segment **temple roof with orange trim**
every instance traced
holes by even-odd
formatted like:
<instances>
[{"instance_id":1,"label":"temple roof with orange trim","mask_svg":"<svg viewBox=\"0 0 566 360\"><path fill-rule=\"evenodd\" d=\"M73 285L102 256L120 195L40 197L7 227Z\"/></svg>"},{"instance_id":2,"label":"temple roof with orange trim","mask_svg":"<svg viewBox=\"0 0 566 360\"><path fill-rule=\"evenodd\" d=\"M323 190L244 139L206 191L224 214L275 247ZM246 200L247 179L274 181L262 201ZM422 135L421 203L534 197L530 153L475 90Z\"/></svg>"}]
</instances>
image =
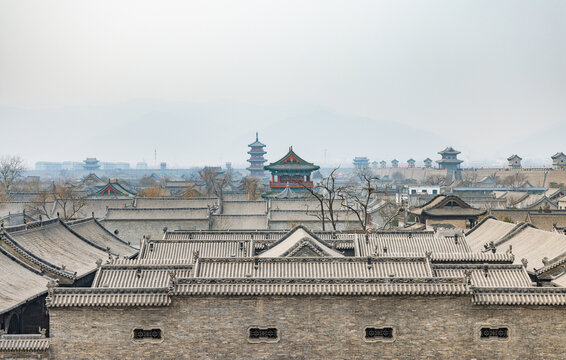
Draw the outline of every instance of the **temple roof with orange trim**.
<instances>
[{"instance_id":1,"label":"temple roof with orange trim","mask_svg":"<svg viewBox=\"0 0 566 360\"><path fill-rule=\"evenodd\" d=\"M291 146L288 153L282 158L276 162L270 164L263 167L265 170L274 171L315 171L321 168L320 167L304 160L300 157L293 151Z\"/></svg>"}]
</instances>

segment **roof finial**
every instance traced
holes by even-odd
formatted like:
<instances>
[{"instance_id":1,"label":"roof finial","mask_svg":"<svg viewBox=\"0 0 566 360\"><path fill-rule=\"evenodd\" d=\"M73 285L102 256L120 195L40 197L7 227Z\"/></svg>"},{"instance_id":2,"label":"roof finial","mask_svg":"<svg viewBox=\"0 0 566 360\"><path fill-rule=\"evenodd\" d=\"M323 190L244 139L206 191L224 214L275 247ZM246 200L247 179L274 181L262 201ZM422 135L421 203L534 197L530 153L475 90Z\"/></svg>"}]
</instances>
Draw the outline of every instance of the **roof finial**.
<instances>
[{"instance_id":1,"label":"roof finial","mask_svg":"<svg viewBox=\"0 0 566 360\"><path fill-rule=\"evenodd\" d=\"M258 141L258 132L256 132L256 141Z\"/></svg>"},{"instance_id":2,"label":"roof finial","mask_svg":"<svg viewBox=\"0 0 566 360\"><path fill-rule=\"evenodd\" d=\"M291 145L289 148L289 151L293 151L293 147Z\"/></svg>"}]
</instances>

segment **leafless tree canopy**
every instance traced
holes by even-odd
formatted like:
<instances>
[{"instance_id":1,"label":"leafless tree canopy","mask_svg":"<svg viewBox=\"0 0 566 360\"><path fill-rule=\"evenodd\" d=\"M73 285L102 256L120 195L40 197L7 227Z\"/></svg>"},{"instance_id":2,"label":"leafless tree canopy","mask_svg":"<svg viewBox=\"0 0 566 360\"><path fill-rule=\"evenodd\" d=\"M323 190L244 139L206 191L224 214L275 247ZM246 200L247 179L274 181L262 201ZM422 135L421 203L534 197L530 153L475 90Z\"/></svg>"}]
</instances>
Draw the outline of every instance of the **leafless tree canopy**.
<instances>
[{"instance_id":1,"label":"leafless tree canopy","mask_svg":"<svg viewBox=\"0 0 566 360\"><path fill-rule=\"evenodd\" d=\"M517 188L524 184L527 179L527 176L517 171L515 174L512 174L502 178L499 181L500 184L508 187Z\"/></svg>"},{"instance_id":2,"label":"leafless tree canopy","mask_svg":"<svg viewBox=\"0 0 566 360\"><path fill-rule=\"evenodd\" d=\"M158 181L153 177L149 175L144 175L139 181L139 185L143 187L149 187L158 185Z\"/></svg>"},{"instance_id":3,"label":"leafless tree canopy","mask_svg":"<svg viewBox=\"0 0 566 360\"><path fill-rule=\"evenodd\" d=\"M257 200L261 191L262 184L260 179L254 176L246 176L242 181L242 185L246 192L248 197L248 200Z\"/></svg>"},{"instance_id":4,"label":"leafless tree canopy","mask_svg":"<svg viewBox=\"0 0 566 360\"><path fill-rule=\"evenodd\" d=\"M51 196L58 204L63 213L58 215L65 220L70 220L78 216L80 210L86 205L86 194L82 193L80 189L76 188L68 181L63 180L58 184L53 184L51 187Z\"/></svg>"},{"instance_id":5,"label":"leafless tree canopy","mask_svg":"<svg viewBox=\"0 0 566 360\"><path fill-rule=\"evenodd\" d=\"M340 193L346 189L346 187L340 187L336 185L336 173L339 168L335 168L328 177L323 178L317 185L312 188L307 187L303 183L303 186L313 197L319 201L319 209L313 212L312 214L321 220L322 228L324 232L326 221L329 221L334 231L337 230L338 217L335 211L335 202L338 198Z\"/></svg>"},{"instance_id":6,"label":"leafless tree canopy","mask_svg":"<svg viewBox=\"0 0 566 360\"><path fill-rule=\"evenodd\" d=\"M342 206L346 208L355 214L363 231L367 231L369 223L369 218L368 214L369 206L375 196L379 192L376 181L380 179L375 176L367 174L362 174L362 183L361 187L349 187L341 190L338 195L340 197Z\"/></svg>"},{"instance_id":7,"label":"leafless tree canopy","mask_svg":"<svg viewBox=\"0 0 566 360\"><path fill-rule=\"evenodd\" d=\"M210 167L204 167L199 173L199 178L202 183L204 183L206 194L209 197L214 195L220 199L222 204L224 197L224 193L225 189L229 186L231 182L233 177L232 170L228 168L223 174L219 169Z\"/></svg>"},{"instance_id":8,"label":"leafless tree canopy","mask_svg":"<svg viewBox=\"0 0 566 360\"><path fill-rule=\"evenodd\" d=\"M0 184L2 192L9 196L12 191L14 186L19 178L21 178L22 174L25 169L23 161L20 157L16 156L10 157L5 157L0 160Z\"/></svg>"},{"instance_id":9,"label":"leafless tree canopy","mask_svg":"<svg viewBox=\"0 0 566 360\"><path fill-rule=\"evenodd\" d=\"M428 175L425 181L426 184L433 185L445 185L449 182L446 176L434 175Z\"/></svg>"}]
</instances>

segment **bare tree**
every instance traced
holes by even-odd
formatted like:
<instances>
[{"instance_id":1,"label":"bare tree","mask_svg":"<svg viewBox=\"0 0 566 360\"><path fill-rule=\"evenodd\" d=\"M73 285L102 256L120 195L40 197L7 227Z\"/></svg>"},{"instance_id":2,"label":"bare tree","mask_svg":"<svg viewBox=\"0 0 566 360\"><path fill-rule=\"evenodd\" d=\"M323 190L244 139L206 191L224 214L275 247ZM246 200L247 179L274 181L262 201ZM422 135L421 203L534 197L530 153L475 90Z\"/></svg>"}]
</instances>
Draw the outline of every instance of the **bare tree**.
<instances>
[{"instance_id":1,"label":"bare tree","mask_svg":"<svg viewBox=\"0 0 566 360\"><path fill-rule=\"evenodd\" d=\"M425 182L426 184L433 185L444 185L448 183L448 180L446 176L434 175L430 175L426 178Z\"/></svg>"},{"instance_id":2,"label":"bare tree","mask_svg":"<svg viewBox=\"0 0 566 360\"><path fill-rule=\"evenodd\" d=\"M81 209L86 205L86 200L87 196L76 189L67 181L64 181L59 184L53 184L51 188L51 192L54 199L60 207L63 213L63 219L66 220L72 219L76 217Z\"/></svg>"},{"instance_id":3,"label":"bare tree","mask_svg":"<svg viewBox=\"0 0 566 360\"><path fill-rule=\"evenodd\" d=\"M383 220L383 224L379 226L379 229L383 229L390 228L393 221L399 217L399 216L404 210L403 206L401 206L385 199L385 203L379 207L376 211Z\"/></svg>"},{"instance_id":4,"label":"bare tree","mask_svg":"<svg viewBox=\"0 0 566 360\"><path fill-rule=\"evenodd\" d=\"M147 187L156 186L158 185L158 181L153 177L149 175L145 175L139 180L138 184L143 187Z\"/></svg>"},{"instance_id":5,"label":"bare tree","mask_svg":"<svg viewBox=\"0 0 566 360\"><path fill-rule=\"evenodd\" d=\"M523 174L518 171L514 174L512 174L501 179L501 184L509 187L516 188L520 187L526 180L527 179L526 175Z\"/></svg>"},{"instance_id":6,"label":"bare tree","mask_svg":"<svg viewBox=\"0 0 566 360\"><path fill-rule=\"evenodd\" d=\"M466 183L471 184L476 183L478 179L478 175L477 171L473 170L471 171L467 171L463 173L463 181Z\"/></svg>"},{"instance_id":7,"label":"bare tree","mask_svg":"<svg viewBox=\"0 0 566 360\"><path fill-rule=\"evenodd\" d=\"M16 156L10 157L5 157L0 160L0 185L3 192L9 196L12 191L14 186L19 178L21 178L22 174L25 169L23 161L20 157Z\"/></svg>"},{"instance_id":8,"label":"bare tree","mask_svg":"<svg viewBox=\"0 0 566 360\"><path fill-rule=\"evenodd\" d=\"M322 232L326 230L326 224L327 218L322 201L322 198L320 194L319 194L314 195L313 193L313 197L319 201L319 207L312 210L310 210L308 205L307 203L306 209L305 211L307 215L316 217L321 223Z\"/></svg>"},{"instance_id":9,"label":"bare tree","mask_svg":"<svg viewBox=\"0 0 566 360\"><path fill-rule=\"evenodd\" d=\"M230 184L233 177L232 170L228 169L222 174L218 168L206 167L199 172L200 181L204 182L207 196L215 195L219 200L219 212L222 213L223 209L224 191Z\"/></svg>"},{"instance_id":10,"label":"bare tree","mask_svg":"<svg viewBox=\"0 0 566 360\"><path fill-rule=\"evenodd\" d=\"M50 216L50 212L49 207L53 207L52 206L55 199L51 191L40 191L34 198L34 204L32 208L28 208L28 210L33 210L37 209L44 214L49 218Z\"/></svg>"},{"instance_id":11,"label":"bare tree","mask_svg":"<svg viewBox=\"0 0 566 360\"><path fill-rule=\"evenodd\" d=\"M360 188L354 187L347 187L341 190L338 195L340 197L342 206L346 208L355 214L363 231L367 231L369 222L370 221L368 212L370 204L379 191L376 182L379 178L375 176L364 174L362 177L362 185Z\"/></svg>"},{"instance_id":12,"label":"bare tree","mask_svg":"<svg viewBox=\"0 0 566 360\"><path fill-rule=\"evenodd\" d=\"M216 189L216 185L218 174L218 170L212 167L205 167L199 171L199 179L203 184L204 182L206 196L211 197L215 193Z\"/></svg>"},{"instance_id":13,"label":"bare tree","mask_svg":"<svg viewBox=\"0 0 566 360\"><path fill-rule=\"evenodd\" d=\"M319 210L309 214L309 212L308 205L306 210L307 214L312 215L318 218L321 222L322 231L326 230L325 226L326 220L325 208L324 203L324 195L318 192L317 189L318 186L314 188L309 187L302 183L301 182L302 187L308 191L314 199L316 199L319 203Z\"/></svg>"},{"instance_id":14,"label":"bare tree","mask_svg":"<svg viewBox=\"0 0 566 360\"><path fill-rule=\"evenodd\" d=\"M223 200L224 198L224 191L230 184L233 178L233 174L231 169L227 169L223 174L219 174L216 179L214 188L214 193L219 199Z\"/></svg>"},{"instance_id":15,"label":"bare tree","mask_svg":"<svg viewBox=\"0 0 566 360\"><path fill-rule=\"evenodd\" d=\"M335 208L335 203L339 196L340 192L345 190L347 186L337 186L336 181L336 173L339 168L334 168L332 172L328 176L323 178L317 185L312 188L302 184L302 185L313 197L319 201L319 208L315 216L321 220L323 232L325 229L325 223L327 219L332 226L333 230L337 230L338 217ZM364 172L367 176L371 176L369 172Z\"/></svg>"},{"instance_id":16,"label":"bare tree","mask_svg":"<svg viewBox=\"0 0 566 360\"><path fill-rule=\"evenodd\" d=\"M261 190L261 182L259 178L254 176L248 176L244 178L243 177L242 184L243 186L246 191L248 198L248 200L256 200Z\"/></svg>"},{"instance_id":17,"label":"bare tree","mask_svg":"<svg viewBox=\"0 0 566 360\"><path fill-rule=\"evenodd\" d=\"M169 194L167 190L160 186L150 186L138 191L137 191L136 195L142 197L152 198L167 197Z\"/></svg>"}]
</instances>

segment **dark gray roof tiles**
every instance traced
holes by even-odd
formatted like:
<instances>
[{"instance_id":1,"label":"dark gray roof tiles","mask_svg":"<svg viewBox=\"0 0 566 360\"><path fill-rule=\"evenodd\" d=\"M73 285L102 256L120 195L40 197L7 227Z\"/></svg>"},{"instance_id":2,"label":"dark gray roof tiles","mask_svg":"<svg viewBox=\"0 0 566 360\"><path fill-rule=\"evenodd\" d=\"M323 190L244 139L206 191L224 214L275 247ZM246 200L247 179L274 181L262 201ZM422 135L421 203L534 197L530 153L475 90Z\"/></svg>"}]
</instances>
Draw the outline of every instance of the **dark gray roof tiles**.
<instances>
[{"instance_id":1,"label":"dark gray roof tiles","mask_svg":"<svg viewBox=\"0 0 566 360\"><path fill-rule=\"evenodd\" d=\"M49 348L49 339L42 335L38 334L5 334L0 336L0 352L46 352Z\"/></svg>"}]
</instances>

